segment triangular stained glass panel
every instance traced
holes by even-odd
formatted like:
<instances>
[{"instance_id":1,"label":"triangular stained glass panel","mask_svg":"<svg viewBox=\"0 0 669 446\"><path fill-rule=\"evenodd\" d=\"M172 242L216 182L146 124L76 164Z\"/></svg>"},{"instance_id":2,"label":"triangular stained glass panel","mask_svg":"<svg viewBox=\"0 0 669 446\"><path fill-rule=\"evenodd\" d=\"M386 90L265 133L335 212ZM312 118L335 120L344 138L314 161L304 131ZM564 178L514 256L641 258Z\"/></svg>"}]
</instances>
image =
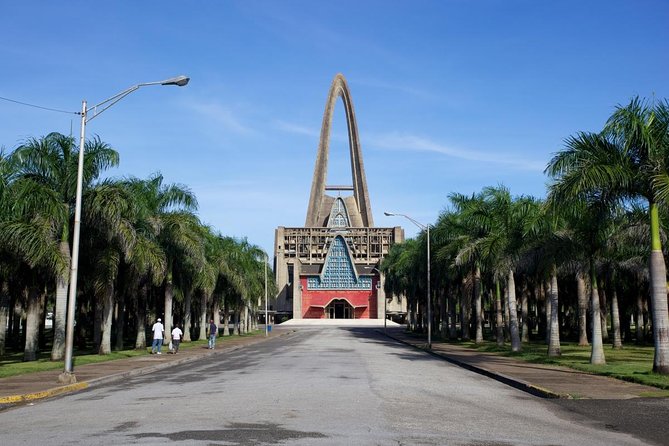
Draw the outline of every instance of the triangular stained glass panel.
<instances>
[{"instance_id":1,"label":"triangular stained glass panel","mask_svg":"<svg viewBox=\"0 0 669 446\"><path fill-rule=\"evenodd\" d=\"M348 252L344 238L341 236L337 236L330 245L326 261L322 275L309 277L307 283L309 289L372 289L372 281L371 277L356 277L353 264Z\"/></svg>"}]
</instances>

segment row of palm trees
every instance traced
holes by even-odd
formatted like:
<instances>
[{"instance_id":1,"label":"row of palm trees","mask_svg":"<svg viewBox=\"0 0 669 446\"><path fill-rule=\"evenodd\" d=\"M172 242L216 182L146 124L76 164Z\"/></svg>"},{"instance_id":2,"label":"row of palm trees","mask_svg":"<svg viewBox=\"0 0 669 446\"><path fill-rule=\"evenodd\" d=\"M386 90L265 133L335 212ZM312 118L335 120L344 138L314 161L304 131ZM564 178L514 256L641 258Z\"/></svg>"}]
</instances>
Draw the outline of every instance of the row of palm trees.
<instances>
[{"instance_id":1,"label":"row of palm trees","mask_svg":"<svg viewBox=\"0 0 669 446\"><path fill-rule=\"evenodd\" d=\"M167 334L175 321L181 323L185 341L204 337L208 318L218 321L222 310L226 335L230 315L239 333L253 326L252 314L264 293L267 256L262 250L246 241L224 236L198 220L196 196L184 185L165 183L161 173L146 178L101 179L102 172L119 164L119 154L96 136L85 144L84 187L76 321L77 340L82 347L92 343L102 355L132 342L135 348L145 348L147 328L156 317L163 316ZM44 317L48 309L53 309L53 323L51 360L59 360L64 356L66 303L68 293L74 204L76 188L78 149L72 137L52 132L44 137L28 139L11 152L0 151L0 354L4 354L6 346L23 343L24 360L38 359L40 340L44 343ZM269 274L270 295L274 295L274 282Z\"/></svg>"},{"instance_id":2,"label":"row of palm trees","mask_svg":"<svg viewBox=\"0 0 669 446\"><path fill-rule=\"evenodd\" d=\"M623 336L631 337L631 326L635 325L637 342L643 342L646 331L651 331L655 350L653 371L669 375L669 324L665 254L662 248L669 214L669 103L665 101L647 101L635 98L624 106L618 106L600 133L580 132L566 140L565 147L549 161L546 172L550 178L547 197L513 196L505 186L488 187L473 195L451 194L447 208L431 227L433 252L432 301L438 304L432 326L440 327L442 337L460 337L482 342L484 338L484 321L489 318L493 336L501 346L509 338L512 351L520 351L533 329L542 324L550 356L560 355L560 333L571 334L582 345L592 344L591 364L605 364L603 340L609 337L607 320L611 320L611 340L615 348L621 347ZM382 263L386 292L406 296L410 313L409 322L412 328L420 330L425 326L425 304L426 232L417 238L393 247Z\"/></svg>"}]
</instances>

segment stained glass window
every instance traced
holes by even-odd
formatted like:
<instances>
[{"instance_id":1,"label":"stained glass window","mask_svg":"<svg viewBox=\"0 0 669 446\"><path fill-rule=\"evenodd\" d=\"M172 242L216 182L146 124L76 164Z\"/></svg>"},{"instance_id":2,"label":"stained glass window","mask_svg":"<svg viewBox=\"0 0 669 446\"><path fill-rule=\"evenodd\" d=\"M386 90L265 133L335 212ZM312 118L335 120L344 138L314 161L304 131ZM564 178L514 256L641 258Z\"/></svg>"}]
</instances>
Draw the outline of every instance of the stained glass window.
<instances>
[{"instance_id":1,"label":"stained glass window","mask_svg":"<svg viewBox=\"0 0 669 446\"><path fill-rule=\"evenodd\" d=\"M340 198L336 198L333 204L328 222L328 227L348 227L350 226L346 208L342 199Z\"/></svg>"},{"instance_id":2,"label":"stained glass window","mask_svg":"<svg viewBox=\"0 0 669 446\"><path fill-rule=\"evenodd\" d=\"M356 277L353 264L349 256L346 246L346 242L342 236L336 236L330 246L322 276L316 276L308 277L307 282L308 289L354 289L359 290L372 288L372 277Z\"/></svg>"}]
</instances>

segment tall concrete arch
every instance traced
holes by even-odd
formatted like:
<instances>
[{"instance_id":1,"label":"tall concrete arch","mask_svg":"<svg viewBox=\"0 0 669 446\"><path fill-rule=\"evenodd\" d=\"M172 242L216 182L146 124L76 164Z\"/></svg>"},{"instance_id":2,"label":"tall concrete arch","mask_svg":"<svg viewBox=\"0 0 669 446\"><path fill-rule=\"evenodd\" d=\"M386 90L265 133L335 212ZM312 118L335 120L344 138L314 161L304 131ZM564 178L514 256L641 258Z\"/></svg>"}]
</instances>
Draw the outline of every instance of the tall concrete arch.
<instances>
[{"instance_id":1,"label":"tall concrete arch","mask_svg":"<svg viewBox=\"0 0 669 446\"><path fill-rule=\"evenodd\" d=\"M330 209L326 204L326 197L325 193L329 152L330 136L333 113L336 101L341 97L344 106L347 122L352 178L353 197L358 209L363 227L373 227L373 219L358 133L357 123L349 89L343 75L339 72L333 80L329 91L322 123L318 150L305 226L310 227L321 227Z\"/></svg>"}]
</instances>

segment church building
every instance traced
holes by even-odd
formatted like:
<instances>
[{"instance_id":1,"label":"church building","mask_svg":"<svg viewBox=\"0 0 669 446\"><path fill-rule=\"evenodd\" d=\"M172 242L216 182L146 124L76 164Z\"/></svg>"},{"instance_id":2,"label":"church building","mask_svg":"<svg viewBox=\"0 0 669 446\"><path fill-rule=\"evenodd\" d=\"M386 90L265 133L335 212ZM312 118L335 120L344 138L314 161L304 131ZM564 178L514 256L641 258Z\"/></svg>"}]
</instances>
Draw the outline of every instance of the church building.
<instances>
[{"instance_id":1,"label":"church building","mask_svg":"<svg viewBox=\"0 0 669 446\"><path fill-rule=\"evenodd\" d=\"M382 319L386 317L402 318L406 313L406 304L396 299L388 299L383 290L379 264L392 245L405 240L402 227L382 228L374 227L355 115L349 90L344 75L337 74L332 83L326 103L306 219L304 227L277 227L275 234L275 249L274 266L279 293L276 300L277 317L300 319L306 318L347 319ZM341 97L346 114L351 166L351 185L330 185L326 183L328 163L330 133L335 104Z\"/></svg>"}]
</instances>

